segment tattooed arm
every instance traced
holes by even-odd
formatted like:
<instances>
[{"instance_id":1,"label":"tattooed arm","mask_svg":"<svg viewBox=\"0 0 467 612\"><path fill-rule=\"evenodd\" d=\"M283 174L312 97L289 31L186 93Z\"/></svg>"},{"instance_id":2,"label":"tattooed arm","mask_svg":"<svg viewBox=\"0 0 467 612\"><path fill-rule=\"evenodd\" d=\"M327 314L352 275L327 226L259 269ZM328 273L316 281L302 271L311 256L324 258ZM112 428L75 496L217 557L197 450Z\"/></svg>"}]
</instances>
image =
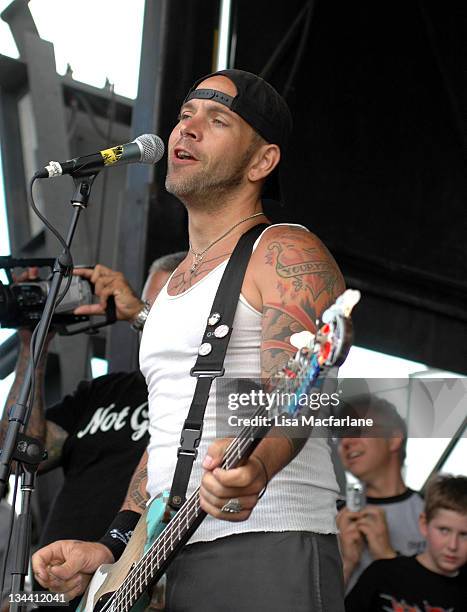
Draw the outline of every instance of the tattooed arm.
<instances>
[{"instance_id":1,"label":"tattooed arm","mask_svg":"<svg viewBox=\"0 0 467 612\"><path fill-rule=\"evenodd\" d=\"M267 381L279 370L297 350L290 343L290 335L304 330L315 331L317 320L345 289L344 281L335 261L324 245L315 235L300 228L280 226L269 230L255 252L257 284L262 297L263 320L261 354L262 377ZM304 437L297 438L292 435L287 436L287 429L281 428L287 437L292 459L300 451L306 441Z\"/></svg>"},{"instance_id":2,"label":"tattooed arm","mask_svg":"<svg viewBox=\"0 0 467 612\"><path fill-rule=\"evenodd\" d=\"M1 425L1 442L3 442L7 427L9 410L16 402L28 368L30 353L30 346L31 332L26 329L20 329L18 333L20 341L20 347L15 370L15 377L5 404ZM44 377L46 361L46 350L42 355L36 371L36 379L33 406L28 426L28 434L37 438L44 442L45 440L45 424L43 416L44 410L43 391Z\"/></svg>"},{"instance_id":3,"label":"tattooed arm","mask_svg":"<svg viewBox=\"0 0 467 612\"><path fill-rule=\"evenodd\" d=\"M242 290L252 305L263 313L261 352L262 377L268 381L297 350L290 345L290 335L305 330L315 331L316 320L344 289L343 279L332 257L321 242L308 231L281 226L268 230L251 259ZM290 462L302 448L306 440L296 436L293 428L280 427L280 436L268 436L262 440L246 463L240 467L228 471L214 469L221 464L222 457L230 440L225 439L217 440L211 444L203 463L205 470L200 491L200 501L203 509L216 518L231 521L242 521L248 519L258 500L261 491L270 479ZM222 511L223 506L229 498L239 499L242 509L239 513L227 513Z\"/></svg>"},{"instance_id":4,"label":"tattooed arm","mask_svg":"<svg viewBox=\"0 0 467 612\"><path fill-rule=\"evenodd\" d=\"M49 457L47 461L41 463L40 470L44 471L56 466L61 456L62 448L68 434L59 426L45 419L44 392L44 381L48 344L53 336L49 333L40 361L36 370L35 390L32 408L27 430L27 434L40 440L47 448ZM20 348L15 371L15 377L6 402L1 423L0 438L0 446L3 442L8 424L8 414L10 409L16 402L29 364L31 331L21 328L18 332L20 339Z\"/></svg>"},{"instance_id":5,"label":"tattooed arm","mask_svg":"<svg viewBox=\"0 0 467 612\"><path fill-rule=\"evenodd\" d=\"M128 488L126 497L120 510L130 510L136 512L141 513L145 510L147 501L149 500L149 496L146 490L147 480L147 469L148 455L147 450L145 450L134 472Z\"/></svg>"}]
</instances>

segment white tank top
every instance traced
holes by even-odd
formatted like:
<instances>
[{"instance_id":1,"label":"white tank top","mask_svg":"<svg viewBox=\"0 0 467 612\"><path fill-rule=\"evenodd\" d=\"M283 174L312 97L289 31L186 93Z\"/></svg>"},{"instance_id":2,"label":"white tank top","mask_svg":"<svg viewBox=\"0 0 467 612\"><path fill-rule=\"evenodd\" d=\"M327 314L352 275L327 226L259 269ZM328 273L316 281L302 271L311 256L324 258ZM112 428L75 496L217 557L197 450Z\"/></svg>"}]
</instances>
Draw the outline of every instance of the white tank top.
<instances>
[{"instance_id":1,"label":"white tank top","mask_svg":"<svg viewBox=\"0 0 467 612\"><path fill-rule=\"evenodd\" d=\"M196 381L189 373L197 358L197 353L216 292L227 263L226 260L186 291L176 296L167 295L167 283L156 299L145 324L140 350L140 366L148 387L149 401L148 492L151 497L170 489L175 468L181 431L193 397ZM233 523L207 517L189 542L209 541L235 533L267 531L312 531L318 533L335 533L336 498L338 491L327 442L323 439L310 438L298 456L272 479L265 496L259 501L248 521ZM260 378L260 349L262 316L240 295L224 365L226 378ZM187 494L189 496L199 486L203 472L201 465L209 445L216 437L216 384L214 381L206 409L202 438L197 459L194 463ZM253 248L257 246L263 232Z\"/></svg>"}]
</instances>

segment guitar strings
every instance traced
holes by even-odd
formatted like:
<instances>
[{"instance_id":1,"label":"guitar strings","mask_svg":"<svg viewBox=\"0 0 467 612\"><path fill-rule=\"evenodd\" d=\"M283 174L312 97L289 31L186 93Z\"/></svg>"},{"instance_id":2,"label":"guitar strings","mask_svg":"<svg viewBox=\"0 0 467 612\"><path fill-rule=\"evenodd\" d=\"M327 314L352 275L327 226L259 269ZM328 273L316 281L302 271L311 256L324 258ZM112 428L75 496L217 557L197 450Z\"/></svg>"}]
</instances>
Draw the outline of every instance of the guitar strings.
<instances>
[{"instance_id":1,"label":"guitar strings","mask_svg":"<svg viewBox=\"0 0 467 612\"><path fill-rule=\"evenodd\" d=\"M142 572L147 573L148 565L152 568L153 561L159 562L158 556L161 552L165 555L169 543L169 551L173 548L172 541L172 533L178 529L180 534L182 524L197 516L200 510L199 501L199 488L197 488L175 516L167 528L148 550L128 574L124 581L117 591L116 590L103 607L101 612L108 609L114 602L118 605L128 603L120 600L125 599L132 595L136 598L138 592L136 588L138 577ZM249 431L246 427L240 434L238 439L230 444L226 452L223 463L228 463L230 459L236 455L239 451L235 450L235 442L239 443L240 451L250 443L251 433L246 438L245 434ZM247 443L242 445L242 439L246 439ZM261 414L262 410L258 409L258 414ZM140 590L144 591L144 587ZM132 590L135 591L133 595Z\"/></svg>"},{"instance_id":2,"label":"guitar strings","mask_svg":"<svg viewBox=\"0 0 467 612\"><path fill-rule=\"evenodd\" d=\"M140 573L147 561L153 562L154 553L157 559L161 550L165 553L167 541L171 536L173 531L177 529L180 531L181 523L190 518L194 511L196 516L200 509L195 505L193 508L193 502L198 502L197 495L199 492L199 487L185 503L166 529L127 576L120 588L121 589L137 585L132 585L128 584L137 577L133 574ZM224 458L224 462L229 462L232 457L232 451L236 445L234 440L228 447ZM246 433L250 438L252 433L248 434L249 429L244 427L238 438L246 438ZM113 603L110 599L106 604L105 610ZM261 407L256 411L260 415L263 411ZM113 596L118 597L118 592L115 592Z\"/></svg>"},{"instance_id":3,"label":"guitar strings","mask_svg":"<svg viewBox=\"0 0 467 612\"><path fill-rule=\"evenodd\" d=\"M181 541L181 524L186 521L188 531L190 519L197 517L201 508L199 502L199 494L200 488L198 487L174 517L167 527L135 565L130 570L122 584L112 595L102 608L100 612L105 612L114 602L116 606L120 604L131 607L134 603L148 587L147 569L153 570L154 560L159 565L159 553L163 553L161 561L165 560L167 552L165 544L169 544L169 553L174 549L172 535L178 526L178 540ZM243 458L242 453L251 444L261 427L256 427L252 431L251 427L244 427L237 438L232 441L227 448L221 465L230 469L230 460L237 459L237 463ZM316 355L312 354L310 358L304 360L296 374L297 378L302 380L302 385L306 383L306 390L317 382L322 369L317 362ZM260 416L268 410L261 405L253 414L253 416ZM302 378L305 370L314 369L311 376L305 382ZM296 379L286 378L287 393ZM127 600L131 594L134 598L133 602ZM141 576L143 571L145 581L143 585ZM137 584L139 574L139 589ZM301 393L307 393L305 389ZM112 608L116 611L120 608ZM133 587L134 593L130 592Z\"/></svg>"}]
</instances>

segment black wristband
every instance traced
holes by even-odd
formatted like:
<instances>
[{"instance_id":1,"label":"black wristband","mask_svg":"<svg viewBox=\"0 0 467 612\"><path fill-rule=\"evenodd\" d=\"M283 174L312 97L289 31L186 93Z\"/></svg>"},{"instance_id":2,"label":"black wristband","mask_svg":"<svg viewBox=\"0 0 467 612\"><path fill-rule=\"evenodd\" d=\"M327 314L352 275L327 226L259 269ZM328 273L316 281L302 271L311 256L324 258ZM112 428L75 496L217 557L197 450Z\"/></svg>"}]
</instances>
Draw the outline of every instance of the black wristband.
<instances>
[{"instance_id":1,"label":"black wristband","mask_svg":"<svg viewBox=\"0 0 467 612\"><path fill-rule=\"evenodd\" d=\"M129 510L123 510L118 513L104 535L98 542L108 547L113 554L115 563L120 558L130 538L137 523L141 516L139 513Z\"/></svg>"}]
</instances>

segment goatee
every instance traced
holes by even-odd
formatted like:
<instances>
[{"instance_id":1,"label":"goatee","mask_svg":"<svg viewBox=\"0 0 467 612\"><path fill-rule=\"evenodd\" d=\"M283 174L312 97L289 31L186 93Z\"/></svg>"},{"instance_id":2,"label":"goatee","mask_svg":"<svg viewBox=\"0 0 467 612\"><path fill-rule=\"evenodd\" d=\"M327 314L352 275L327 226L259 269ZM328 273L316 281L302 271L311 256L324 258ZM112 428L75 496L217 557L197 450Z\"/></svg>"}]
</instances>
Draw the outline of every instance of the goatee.
<instances>
[{"instance_id":1,"label":"goatee","mask_svg":"<svg viewBox=\"0 0 467 612\"><path fill-rule=\"evenodd\" d=\"M225 165L216 167L210 172L205 169L201 169L190 176L177 176L176 171L171 172L169 167L166 178L165 185L167 191L175 196L183 202L188 199L192 202L194 198L194 201L202 202L205 207L208 202L219 203L220 198L225 195L229 194L241 186L245 179L246 170L256 148L256 143L252 142L234 168Z\"/></svg>"}]
</instances>

